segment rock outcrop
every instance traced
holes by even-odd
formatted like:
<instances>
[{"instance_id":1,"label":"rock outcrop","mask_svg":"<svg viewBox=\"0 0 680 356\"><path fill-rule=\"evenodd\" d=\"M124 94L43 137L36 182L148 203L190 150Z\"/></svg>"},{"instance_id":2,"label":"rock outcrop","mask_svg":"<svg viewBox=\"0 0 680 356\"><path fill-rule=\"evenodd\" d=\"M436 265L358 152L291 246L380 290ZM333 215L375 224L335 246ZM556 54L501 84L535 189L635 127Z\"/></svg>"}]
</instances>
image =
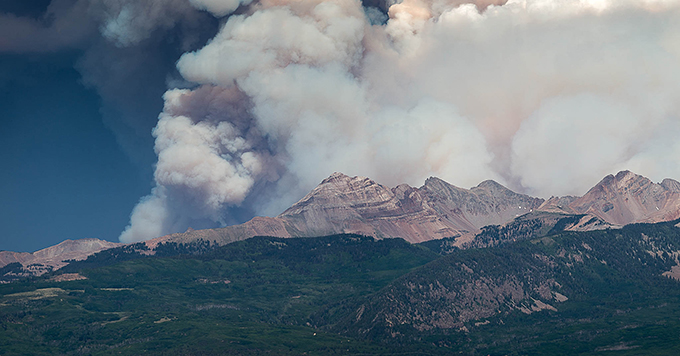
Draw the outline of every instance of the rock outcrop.
<instances>
[{"instance_id":1,"label":"rock outcrop","mask_svg":"<svg viewBox=\"0 0 680 356\"><path fill-rule=\"evenodd\" d=\"M583 197L550 198L539 210L549 211L557 208L566 213L575 214L586 214L598 217L611 224L620 226L632 223L669 221L680 218L680 183L671 179L665 179L660 183L654 183L647 178L628 171L622 171L614 175L609 175L592 188Z\"/></svg>"},{"instance_id":2,"label":"rock outcrop","mask_svg":"<svg viewBox=\"0 0 680 356\"><path fill-rule=\"evenodd\" d=\"M429 178L422 187L416 188L403 184L393 188L386 187L366 177L350 177L341 173L334 173L294 205L275 218L256 218L244 224L217 229L192 231L170 235L148 241L147 245L151 248L164 241L189 242L198 239L224 244L258 235L266 235L282 237L299 236L318 236L339 233L356 233L380 238L399 237L413 243L448 237L454 237L472 233L489 224L501 224L539 207L544 200L515 193L494 181L486 181L470 189L456 187L438 178Z\"/></svg>"},{"instance_id":3,"label":"rock outcrop","mask_svg":"<svg viewBox=\"0 0 680 356\"><path fill-rule=\"evenodd\" d=\"M297 232L310 236L329 231L336 233L358 233L379 237L400 237L415 243L432 239L457 236L476 231L483 226L490 224L499 224L537 208L544 200L515 193L493 181L486 181L469 190L456 187L438 178L429 178L422 187L416 188L403 184L393 188L388 188L364 177L350 177L340 173L335 173L324 181L300 201L282 213L279 217L286 220Z\"/></svg>"},{"instance_id":4,"label":"rock outcrop","mask_svg":"<svg viewBox=\"0 0 680 356\"><path fill-rule=\"evenodd\" d=\"M4 251L0 251L0 267L3 267L9 264L14 263L19 263L23 264L24 262L28 261L34 257L31 253L22 252Z\"/></svg>"},{"instance_id":5,"label":"rock outcrop","mask_svg":"<svg viewBox=\"0 0 680 356\"><path fill-rule=\"evenodd\" d=\"M341 173L335 173L324 180L306 196L275 218L258 217L244 224L216 229L191 231L166 236L146 242L152 248L164 241L189 242L201 239L220 244L224 244L258 235L285 237L319 236L340 233L356 233L380 238L399 237L413 243L442 238L460 237L459 246L469 242L482 227L489 225L506 225L517 217L528 214L533 219L547 219L542 226L550 226L555 223L555 216L582 215L563 229L580 231L617 228L630 223L669 221L680 217L680 183L668 178L658 184L628 171L606 177L582 197L553 197L547 200L516 193L489 179L470 189L456 187L438 178L430 177L420 189L404 184L392 188L384 186L366 177L350 177Z\"/></svg>"}]
</instances>

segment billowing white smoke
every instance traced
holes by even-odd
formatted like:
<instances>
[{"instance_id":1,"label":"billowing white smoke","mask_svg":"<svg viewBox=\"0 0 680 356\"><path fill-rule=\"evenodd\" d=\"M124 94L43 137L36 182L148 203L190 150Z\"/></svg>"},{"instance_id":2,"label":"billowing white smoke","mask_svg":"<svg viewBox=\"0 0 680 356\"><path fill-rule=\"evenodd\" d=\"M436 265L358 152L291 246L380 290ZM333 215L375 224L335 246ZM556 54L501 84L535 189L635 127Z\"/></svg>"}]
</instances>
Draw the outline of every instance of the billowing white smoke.
<instances>
[{"instance_id":1,"label":"billowing white smoke","mask_svg":"<svg viewBox=\"0 0 680 356\"><path fill-rule=\"evenodd\" d=\"M235 11L239 6L243 5L247 5L251 3L251 0L188 0L192 5L199 9L208 11L217 17L221 17L231 13Z\"/></svg>"},{"instance_id":2,"label":"billowing white smoke","mask_svg":"<svg viewBox=\"0 0 680 356\"><path fill-rule=\"evenodd\" d=\"M333 171L365 175L389 185L404 183L418 185L431 174L465 188L491 178L537 195L581 194L605 174L628 168L657 180L667 176L680 177L680 106L680 0L570 0L448 1L406 0L390 7L388 22L380 24L374 11L364 11L360 2L352 0L264 0L250 5L245 14L230 16L219 32L202 50L183 55L177 66L185 79L200 85L192 90L169 90L165 96L166 105L154 132L158 159L155 175L156 189L136 207L121 242L139 241L182 229L199 220L227 224L227 208L246 204L260 214L277 214ZM192 5L223 17L247 1L191 0Z\"/></svg>"}]
</instances>

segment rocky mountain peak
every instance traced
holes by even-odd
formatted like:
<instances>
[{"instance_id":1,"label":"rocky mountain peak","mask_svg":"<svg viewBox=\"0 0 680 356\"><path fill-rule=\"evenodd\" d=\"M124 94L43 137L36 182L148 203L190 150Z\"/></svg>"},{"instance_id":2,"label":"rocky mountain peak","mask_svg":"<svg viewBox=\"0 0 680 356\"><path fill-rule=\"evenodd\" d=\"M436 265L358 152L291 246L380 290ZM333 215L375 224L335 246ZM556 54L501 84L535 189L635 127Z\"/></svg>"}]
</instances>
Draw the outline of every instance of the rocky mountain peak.
<instances>
[{"instance_id":1,"label":"rocky mountain peak","mask_svg":"<svg viewBox=\"0 0 680 356\"><path fill-rule=\"evenodd\" d=\"M672 179L666 178L661 182L661 186L665 189L672 192L680 192L680 182L677 181Z\"/></svg>"},{"instance_id":2,"label":"rocky mountain peak","mask_svg":"<svg viewBox=\"0 0 680 356\"><path fill-rule=\"evenodd\" d=\"M492 195L500 195L515 194L514 192L497 182L493 180L485 180L471 190L482 190Z\"/></svg>"},{"instance_id":3,"label":"rocky mountain peak","mask_svg":"<svg viewBox=\"0 0 680 356\"><path fill-rule=\"evenodd\" d=\"M458 237L461 241L472 236L485 226L506 224L518 217L529 216L533 219L555 220L555 213L561 216L577 214L590 215L577 222L576 228L588 229L622 225L634 222L671 220L680 213L680 183L669 179L659 184L654 184L646 178L626 170L606 177L583 197L551 197L549 201L514 192L494 180L487 180L470 189L459 188L437 177L429 177L419 189L402 183L393 188L386 187L366 177L350 176L337 172L324 179L306 196L275 218L255 218L244 224L217 229L191 231L186 233L170 235L156 240L163 241L189 242L198 238L223 244L259 235L286 237L319 236L340 233L356 233L380 238L399 237L413 243L448 237ZM590 221L605 221L595 227Z\"/></svg>"},{"instance_id":4,"label":"rocky mountain peak","mask_svg":"<svg viewBox=\"0 0 680 356\"><path fill-rule=\"evenodd\" d=\"M391 199L393 195L391 191L387 188L366 177L357 176L351 177L339 172L336 172L324 180L308 194L290 208L283 212L280 216L295 215L312 208L317 209L335 208L343 206L351 206L357 204L364 204L373 201L383 201Z\"/></svg>"},{"instance_id":5,"label":"rocky mountain peak","mask_svg":"<svg viewBox=\"0 0 680 356\"><path fill-rule=\"evenodd\" d=\"M293 206L304 203L303 202L316 199L329 200L335 200L336 198L347 199L373 199L373 195L385 196L385 194L389 195L389 189L374 181L367 177L357 176L351 177L335 171L332 175L325 179L306 196Z\"/></svg>"},{"instance_id":6,"label":"rocky mountain peak","mask_svg":"<svg viewBox=\"0 0 680 356\"><path fill-rule=\"evenodd\" d=\"M450 189L459 190L465 190L465 189L457 187L437 177L430 177L426 179L424 184L421 188L425 188L433 191L452 190Z\"/></svg>"},{"instance_id":7,"label":"rocky mountain peak","mask_svg":"<svg viewBox=\"0 0 680 356\"><path fill-rule=\"evenodd\" d=\"M496 189L509 190L504 186L497 182L493 180L485 180L477 185L478 188L491 189Z\"/></svg>"},{"instance_id":8,"label":"rocky mountain peak","mask_svg":"<svg viewBox=\"0 0 680 356\"><path fill-rule=\"evenodd\" d=\"M352 177L336 172L324 180L305 197L277 217L284 220L291 235L305 235L339 233L359 233L380 237L402 237L411 242L418 242L436 238L450 237L471 233L488 224L500 224L539 206L542 200L515 193L493 181L487 181L470 190L457 187L435 177L428 178L422 187L417 188L402 184L390 189L366 177Z\"/></svg>"},{"instance_id":9,"label":"rocky mountain peak","mask_svg":"<svg viewBox=\"0 0 680 356\"><path fill-rule=\"evenodd\" d=\"M590 190L596 192L598 191L609 192L617 190L624 190L629 189L635 186L644 186L650 184L654 184L649 179L643 176L639 175L627 170L619 172L615 175L610 174L605 177Z\"/></svg>"},{"instance_id":10,"label":"rocky mountain peak","mask_svg":"<svg viewBox=\"0 0 680 356\"><path fill-rule=\"evenodd\" d=\"M628 178L631 178L642 177L628 170L621 170L623 171L619 171L615 176L616 179L620 181L621 180Z\"/></svg>"},{"instance_id":11,"label":"rocky mountain peak","mask_svg":"<svg viewBox=\"0 0 680 356\"><path fill-rule=\"evenodd\" d=\"M666 220L673 216L679 215L680 195L680 183L670 180L666 180L660 184L654 183L647 178L629 171L621 171L616 174L607 176L583 196L572 202L569 206L574 212L595 215L610 223L624 225L633 222L652 222Z\"/></svg>"},{"instance_id":12,"label":"rocky mountain peak","mask_svg":"<svg viewBox=\"0 0 680 356\"><path fill-rule=\"evenodd\" d=\"M620 171L615 177L617 184L618 189L624 189L632 187L635 185L642 186L653 184L649 179L645 177L626 170L627 171Z\"/></svg>"},{"instance_id":13,"label":"rocky mountain peak","mask_svg":"<svg viewBox=\"0 0 680 356\"><path fill-rule=\"evenodd\" d=\"M352 180L352 177L340 172L335 172L328 177L322 180L323 181L319 184L321 185L326 184L335 184L345 182ZM353 177L356 178L358 177Z\"/></svg>"}]
</instances>

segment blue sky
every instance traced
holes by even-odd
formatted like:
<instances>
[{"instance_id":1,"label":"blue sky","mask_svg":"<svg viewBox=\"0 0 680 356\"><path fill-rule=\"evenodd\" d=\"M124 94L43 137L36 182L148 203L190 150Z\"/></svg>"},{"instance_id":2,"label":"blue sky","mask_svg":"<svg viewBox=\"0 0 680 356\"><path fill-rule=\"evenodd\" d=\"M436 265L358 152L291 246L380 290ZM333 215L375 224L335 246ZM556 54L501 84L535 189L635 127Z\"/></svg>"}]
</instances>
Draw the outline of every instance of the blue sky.
<instances>
[{"instance_id":1,"label":"blue sky","mask_svg":"<svg viewBox=\"0 0 680 356\"><path fill-rule=\"evenodd\" d=\"M148 12L140 12L136 24L138 31L121 29L121 33L132 34L129 43L121 44L122 37L104 38L101 18L127 1L53 0L30 0L26 1L0 1L0 31L4 36L0 44L0 166L0 225L4 226L0 239L0 250L33 251L56 244L66 239L97 238L115 241L128 224L132 209L152 188L155 157L151 132L163 107L162 95L174 77L174 64L181 53L201 45L215 32L217 21L179 0L179 6L165 6L165 12L157 14L158 22L170 18L170 25L158 30ZM187 13L182 29L172 26ZM160 2L144 2L151 8Z\"/></svg>"},{"instance_id":2,"label":"blue sky","mask_svg":"<svg viewBox=\"0 0 680 356\"><path fill-rule=\"evenodd\" d=\"M58 243L66 239L93 237L114 241L128 222L130 212L141 196L148 192L152 180L148 170L135 166L117 143L112 131L104 126L100 112L101 100L95 92L81 84L81 76L73 67L75 54L59 54L41 55L0 55L0 159L0 166L4 167L0 173L0 224L3 228L0 243L0 250L32 251Z\"/></svg>"}]
</instances>

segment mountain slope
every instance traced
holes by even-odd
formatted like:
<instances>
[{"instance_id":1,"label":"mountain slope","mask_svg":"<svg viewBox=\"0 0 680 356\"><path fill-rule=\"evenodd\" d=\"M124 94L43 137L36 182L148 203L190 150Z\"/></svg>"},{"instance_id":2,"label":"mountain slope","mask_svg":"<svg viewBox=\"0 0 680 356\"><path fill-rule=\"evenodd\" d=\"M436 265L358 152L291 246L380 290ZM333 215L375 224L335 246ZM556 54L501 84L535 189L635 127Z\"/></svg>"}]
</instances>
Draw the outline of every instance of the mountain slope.
<instances>
[{"instance_id":1,"label":"mountain slope","mask_svg":"<svg viewBox=\"0 0 680 356\"><path fill-rule=\"evenodd\" d=\"M376 294L367 297L332 330L357 337L405 343L418 342L449 343L457 339L456 349L492 347L483 353L500 354L573 354L583 352L593 353L611 343L625 343L634 349L651 343L667 352L677 346L660 342L672 342L671 334L664 336L655 330L660 323L678 332L680 325L671 315L680 314L678 276L680 249L680 229L672 223L630 225L619 230L572 232L507 245L501 248L474 249L457 251L407 274ZM634 328L635 332L627 332L625 328ZM640 354L649 354L642 348Z\"/></svg>"},{"instance_id":2,"label":"mountain slope","mask_svg":"<svg viewBox=\"0 0 680 356\"><path fill-rule=\"evenodd\" d=\"M98 268L83 268L76 271L86 278L58 283L54 278L42 278L0 286L0 350L3 355L323 355L392 355L404 349L326 332L314 327L313 314L325 305L334 305L337 310L352 296L374 293L399 276L439 257L433 252L400 239L376 239L355 235L338 235L315 238L284 238L258 237L224 246L202 255L161 258L152 256Z\"/></svg>"},{"instance_id":3,"label":"mountain slope","mask_svg":"<svg viewBox=\"0 0 680 356\"><path fill-rule=\"evenodd\" d=\"M669 223L628 225L622 229L588 232L568 232L491 248L459 250L445 257L400 239L377 239L355 235L339 235L314 238L285 238L257 237L211 250L201 255L188 255L165 258L150 256L97 268L85 267L75 271L85 278L61 282L56 278L41 278L0 286L0 349L9 355L52 355L222 354L237 355L444 355L459 354L482 355L600 355L615 350L617 355L675 354L680 346L680 282L676 281L680 251L680 229L675 221Z\"/></svg>"},{"instance_id":4,"label":"mountain slope","mask_svg":"<svg viewBox=\"0 0 680 356\"><path fill-rule=\"evenodd\" d=\"M434 177L427 179L422 187L418 188L402 184L391 189L365 177L350 177L341 173L335 173L324 180L308 194L277 217L256 217L246 223L217 229L193 230L164 236L144 242L151 252L163 243L192 244L201 240L215 244L222 245L256 236L305 237L344 233L355 233L381 238L400 237L412 243L441 239L457 239L452 245L458 248L493 246L496 242L479 240L479 236L485 226L498 226L499 233L510 236L506 232L521 226L525 237L542 235L566 217L570 222L560 230L585 231L620 227L629 223L667 221L680 217L680 182L667 178L657 185L646 178L627 171L606 177L582 197L553 197L546 201L514 192L493 181L485 181L470 189L459 188ZM80 258L115 245L94 245L87 247L83 243L83 253L73 251L63 257L58 254L68 251L56 246L31 254L0 251L0 268L12 263L19 263L11 268L10 276L37 275L64 265L63 260ZM578 215L580 220L571 220ZM498 242L505 238L499 235ZM532 227L539 230L529 232ZM482 240L489 236L482 234Z\"/></svg>"},{"instance_id":5,"label":"mountain slope","mask_svg":"<svg viewBox=\"0 0 680 356\"><path fill-rule=\"evenodd\" d=\"M163 242L189 242L200 238L224 244L258 235L267 235L283 237L300 236L315 236L339 233L357 233L381 238L400 237L412 243L448 237L454 237L476 232L482 227L489 224L500 224L538 208L544 200L513 192L494 181L486 181L469 190L456 187L437 178L429 178L422 187L416 188L403 184L393 188L386 187L366 177L350 177L340 173L334 173L294 205L275 218L256 218L244 224L217 229L194 231L170 235L148 241L147 245L151 247Z\"/></svg>"},{"instance_id":6,"label":"mountain slope","mask_svg":"<svg viewBox=\"0 0 680 356\"><path fill-rule=\"evenodd\" d=\"M644 177L628 171L622 171L615 175L609 175L591 189L583 196L574 200L568 205L568 209L574 213L595 215L612 224L624 225L635 222L656 222L673 220L680 217L680 183L671 179L664 179L660 184L654 183Z\"/></svg>"},{"instance_id":7,"label":"mountain slope","mask_svg":"<svg viewBox=\"0 0 680 356\"><path fill-rule=\"evenodd\" d=\"M82 260L95 253L122 245L123 244L92 238L72 240L66 240L56 245L30 253L20 253L8 251L0 251L0 268L4 267L11 264L21 264L0 277L0 280L12 280L18 278L30 276L38 276L43 274L52 270L58 269L68 264L67 260Z\"/></svg>"},{"instance_id":8,"label":"mountain slope","mask_svg":"<svg viewBox=\"0 0 680 356\"><path fill-rule=\"evenodd\" d=\"M556 222L554 216L542 214L581 215L581 219L565 230L583 231L620 227L629 223L669 221L680 217L680 183L668 178L658 184L626 170L606 177L582 197L553 197L546 201L514 192L493 181L485 181L470 189L456 187L438 178L430 177L420 189L403 184L390 189L366 177L350 177L341 173L335 173L325 179L306 196L275 218L259 217L240 225L168 235L145 242L152 248L162 242L187 243L201 239L221 245L259 235L284 237L325 235L340 233L356 233L380 238L389 237L401 237L412 243L445 238L459 238L458 246L468 245L483 226L509 224L513 219L528 214L534 219L548 219L540 224L545 227Z\"/></svg>"}]
</instances>

